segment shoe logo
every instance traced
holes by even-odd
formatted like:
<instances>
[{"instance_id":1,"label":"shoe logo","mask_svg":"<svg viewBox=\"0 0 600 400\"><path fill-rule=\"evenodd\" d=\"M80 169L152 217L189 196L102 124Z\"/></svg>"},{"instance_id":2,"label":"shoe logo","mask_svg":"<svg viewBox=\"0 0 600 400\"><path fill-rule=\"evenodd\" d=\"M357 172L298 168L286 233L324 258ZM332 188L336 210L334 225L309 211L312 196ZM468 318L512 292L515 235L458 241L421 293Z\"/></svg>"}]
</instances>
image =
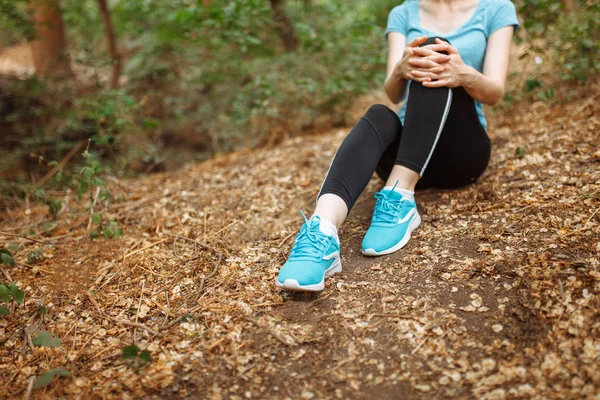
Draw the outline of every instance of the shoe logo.
<instances>
[{"instance_id":1,"label":"shoe logo","mask_svg":"<svg viewBox=\"0 0 600 400\"><path fill-rule=\"evenodd\" d=\"M339 251L338 253L337 251L323 257L324 260L328 260L336 258L340 257L339 256Z\"/></svg>"},{"instance_id":2,"label":"shoe logo","mask_svg":"<svg viewBox=\"0 0 600 400\"><path fill-rule=\"evenodd\" d=\"M402 224L409 221L416 213L416 209L412 208L406 216L398 221L398 224Z\"/></svg>"}]
</instances>

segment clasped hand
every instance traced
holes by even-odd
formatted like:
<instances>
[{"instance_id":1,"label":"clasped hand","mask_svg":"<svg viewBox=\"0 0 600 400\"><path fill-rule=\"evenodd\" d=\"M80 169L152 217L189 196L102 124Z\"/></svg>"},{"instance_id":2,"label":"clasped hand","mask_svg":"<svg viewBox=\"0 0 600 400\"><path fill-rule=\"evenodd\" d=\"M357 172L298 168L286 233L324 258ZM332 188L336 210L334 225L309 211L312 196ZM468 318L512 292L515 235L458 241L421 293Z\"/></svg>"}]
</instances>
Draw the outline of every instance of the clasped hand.
<instances>
[{"instance_id":1,"label":"clasped hand","mask_svg":"<svg viewBox=\"0 0 600 400\"><path fill-rule=\"evenodd\" d=\"M462 86L462 80L465 74L465 65L457 49L446 42L436 38L436 43L420 47L418 46L427 40L427 37L420 37L415 39L407 45L402 58L396 65L396 72L401 78L420 82L426 87L432 88L443 87L455 87ZM445 51L447 54L440 53Z\"/></svg>"}]
</instances>

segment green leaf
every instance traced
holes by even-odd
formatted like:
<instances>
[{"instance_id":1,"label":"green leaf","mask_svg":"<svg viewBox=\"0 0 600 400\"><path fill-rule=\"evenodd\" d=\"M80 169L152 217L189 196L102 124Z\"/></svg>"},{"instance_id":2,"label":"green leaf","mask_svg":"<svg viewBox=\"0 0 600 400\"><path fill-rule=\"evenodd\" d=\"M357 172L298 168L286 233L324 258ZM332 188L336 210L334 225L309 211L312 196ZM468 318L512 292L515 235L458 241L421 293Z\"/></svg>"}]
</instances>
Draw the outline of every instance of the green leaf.
<instances>
[{"instance_id":1,"label":"green leaf","mask_svg":"<svg viewBox=\"0 0 600 400\"><path fill-rule=\"evenodd\" d=\"M123 236L124 231L123 230L120 226L117 226L114 230L114 232L113 237L116 238Z\"/></svg>"},{"instance_id":2,"label":"green leaf","mask_svg":"<svg viewBox=\"0 0 600 400\"><path fill-rule=\"evenodd\" d=\"M46 347L57 347L61 346L61 340L55 337L52 333L45 331L41 331L32 339L32 343L37 346Z\"/></svg>"},{"instance_id":3,"label":"green leaf","mask_svg":"<svg viewBox=\"0 0 600 400\"><path fill-rule=\"evenodd\" d=\"M10 251L6 249L2 248L0 248L0 256L1 264L4 264L10 266L14 266L15 264L13 257Z\"/></svg>"},{"instance_id":4,"label":"green leaf","mask_svg":"<svg viewBox=\"0 0 600 400\"><path fill-rule=\"evenodd\" d=\"M106 190L101 190L99 194L99 198L105 200L107 200L111 198L112 196L110 192Z\"/></svg>"},{"instance_id":5,"label":"green leaf","mask_svg":"<svg viewBox=\"0 0 600 400\"><path fill-rule=\"evenodd\" d=\"M137 357L139 350L139 348L134 344L132 344L132 345L124 347L123 350L122 357L125 359L133 359Z\"/></svg>"},{"instance_id":6,"label":"green leaf","mask_svg":"<svg viewBox=\"0 0 600 400\"><path fill-rule=\"evenodd\" d=\"M535 89L536 88L543 86L542 85L540 81L536 79L527 79L525 82L525 91L529 92Z\"/></svg>"},{"instance_id":7,"label":"green leaf","mask_svg":"<svg viewBox=\"0 0 600 400\"><path fill-rule=\"evenodd\" d=\"M149 351L148 350L144 350L140 353L139 358L148 363L152 362L151 361L151 356Z\"/></svg>"},{"instance_id":8,"label":"green leaf","mask_svg":"<svg viewBox=\"0 0 600 400\"><path fill-rule=\"evenodd\" d=\"M14 300L17 304L21 304L23 303L24 295L24 291L20 290L14 283L10 285L10 288L11 294Z\"/></svg>"},{"instance_id":9,"label":"green leaf","mask_svg":"<svg viewBox=\"0 0 600 400\"><path fill-rule=\"evenodd\" d=\"M46 315L47 313L47 308L44 306L39 306L39 311L41 315Z\"/></svg>"},{"instance_id":10,"label":"green leaf","mask_svg":"<svg viewBox=\"0 0 600 400\"><path fill-rule=\"evenodd\" d=\"M95 224L100 224L102 220L102 216L100 214L94 213L92 216L92 222Z\"/></svg>"},{"instance_id":11,"label":"green leaf","mask_svg":"<svg viewBox=\"0 0 600 400\"><path fill-rule=\"evenodd\" d=\"M521 148L522 147L517 147L515 151L515 155L519 158L523 158L524 157L526 153L525 149Z\"/></svg>"},{"instance_id":12,"label":"green leaf","mask_svg":"<svg viewBox=\"0 0 600 400\"><path fill-rule=\"evenodd\" d=\"M9 309L8 308L4 306L0 306L0 315L9 315L10 313Z\"/></svg>"},{"instance_id":13,"label":"green leaf","mask_svg":"<svg viewBox=\"0 0 600 400\"><path fill-rule=\"evenodd\" d=\"M103 187L104 185L104 181L103 179L98 177L94 177L92 180L92 184L97 185L95 186Z\"/></svg>"},{"instance_id":14,"label":"green leaf","mask_svg":"<svg viewBox=\"0 0 600 400\"><path fill-rule=\"evenodd\" d=\"M51 384L54 378L58 376L61 377L67 377L72 375L68 370L60 368L56 368L45 372L41 375L38 378L35 382L33 388L38 389L45 387Z\"/></svg>"},{"instance_id":15,"label":"green leaf","mask_svg":"<svg viewBox=\"0 0 600 400\"><path fill-rule=\"evenodd\" d=\"M193 316L192 315L188 313L184 313L181 318L180 322L183 323L188 322L193 320Z\"/></svg>"},{"instance_id":16,"label":"green leaf","mask_svg":"<svg viewBox=\"0 0 600 400\"><path fill-rule=\"evenodd\" d=\"M6 302L10 302L11 297L10 294L10 290L8 286L4 284L0 284L0 301Z\"/></svg>"},{"instance_id":17,"label":"green leaf","mask_svg":"<svg viewBox=\"0 0 600 400\"><path fill-rule=\"evenodd\" d=\"M92 176L93 176L95 172L93 168L89 167L83 167L81 170L80 175L84 177L84 179L88 180L89 181Z\"/></svg>"}]
</instances>

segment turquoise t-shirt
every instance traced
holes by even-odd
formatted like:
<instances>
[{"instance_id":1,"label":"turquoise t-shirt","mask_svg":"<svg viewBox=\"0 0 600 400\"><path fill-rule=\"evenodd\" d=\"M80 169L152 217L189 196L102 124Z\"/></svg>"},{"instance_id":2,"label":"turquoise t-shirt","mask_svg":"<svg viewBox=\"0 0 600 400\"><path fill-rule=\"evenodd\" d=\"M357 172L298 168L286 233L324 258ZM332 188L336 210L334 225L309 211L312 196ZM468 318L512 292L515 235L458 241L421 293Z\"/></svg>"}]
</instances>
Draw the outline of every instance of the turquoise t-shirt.
<instances>
[{"instance_id":1,"label":"turquoise t-shirt","mask_svg":"<svg viewBox=\"0 0 600 400\"><path fill-rule=\"evenodd\" d=\"M464 62L478 71L482 72L488 37L497 30L506 26L513 26L516 30L519 24L516 14L515 5L509 0L480 0L473 15L467 22L457 29L447 34L442 34L430 31L421 27L419 13L419 0L407 0L402 4L393 8L389 15L387 27L385 33L395 32L403 34L407 39L407 44L419 36L436 36L445 38L458 50ZM487 130L487 124L481 102L475 102L477 113L482 126ZM403 125L406 109L406 101L398 112Z\"/></svg>"}]
</instances>

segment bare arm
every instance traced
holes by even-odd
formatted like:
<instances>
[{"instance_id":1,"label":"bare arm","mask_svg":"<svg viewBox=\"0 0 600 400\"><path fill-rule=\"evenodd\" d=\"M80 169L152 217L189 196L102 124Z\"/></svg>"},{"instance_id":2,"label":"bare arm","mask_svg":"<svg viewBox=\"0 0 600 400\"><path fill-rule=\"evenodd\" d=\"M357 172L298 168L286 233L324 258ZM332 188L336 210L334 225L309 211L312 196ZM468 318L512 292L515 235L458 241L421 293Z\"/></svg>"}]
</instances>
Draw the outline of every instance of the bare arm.
<instances>
[{"instance_id":1,"label":"bare arm","mask_svg":"<svg viewBox=\"0 0 600 400\"><path fill-rule=\"evenodd\" d=\"M510 46L514 30L512 26L507 26L495 31L489 38L484 63L483 74L471 67L467 67L467 72L464 76L462 85L467 92L476 100L486 104L493 105L504 96L505 82L508 70Z\"/></svg>"},{"instance_id":2,"label":"bare arm","mask_svg":"<svg viewBox=\"0 0 600 400\"><path fill-rule=\"evenodd\" d=\"M406 85L406 79L399 75L399 71L396 71L395 65L401 60L406 47L406 37L400 33L390 32L388 35L388 48L387 71L387 77L384 83L384 88L388 97L393 103L397 104L403 96Z\"/></svg>"}]
</instances>

